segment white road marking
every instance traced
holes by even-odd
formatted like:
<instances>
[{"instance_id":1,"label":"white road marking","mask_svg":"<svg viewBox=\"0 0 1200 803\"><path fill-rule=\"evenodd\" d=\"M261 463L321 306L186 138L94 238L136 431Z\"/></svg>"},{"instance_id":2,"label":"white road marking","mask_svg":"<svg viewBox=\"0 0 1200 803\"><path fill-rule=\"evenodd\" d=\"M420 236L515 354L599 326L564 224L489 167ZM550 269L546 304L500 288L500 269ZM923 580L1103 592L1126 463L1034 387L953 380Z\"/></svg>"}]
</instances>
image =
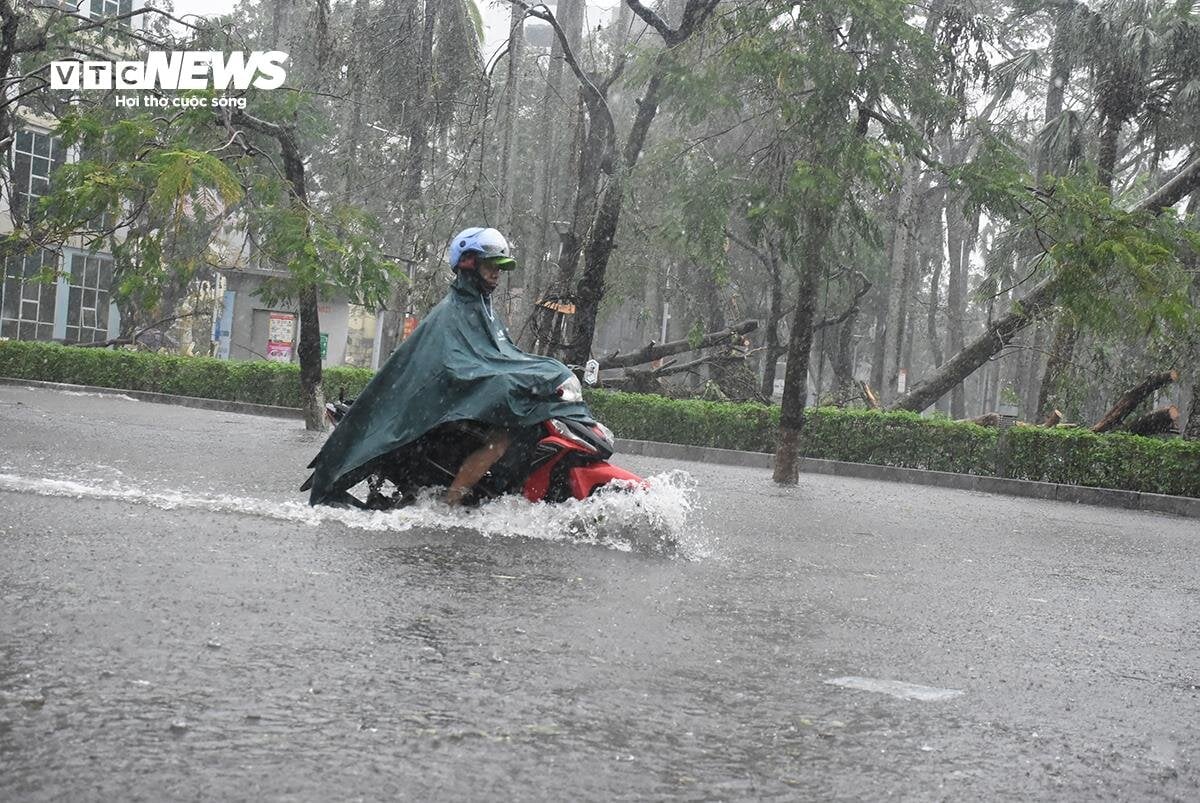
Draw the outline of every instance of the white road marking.
<instances>
[{"instance_id":1,"label":"white road marking","mask_svg":"<svg viewBox=\"0 0 1200 803\"><path fill-rule=\"evenodd\" d=\"M849 676L829 679L823 682L827 684L847 688L880 693L901 699L915 700L925 702L947 700L964 694L961 690L931 687L900 681Z\"/></svg>"}]
</instances>

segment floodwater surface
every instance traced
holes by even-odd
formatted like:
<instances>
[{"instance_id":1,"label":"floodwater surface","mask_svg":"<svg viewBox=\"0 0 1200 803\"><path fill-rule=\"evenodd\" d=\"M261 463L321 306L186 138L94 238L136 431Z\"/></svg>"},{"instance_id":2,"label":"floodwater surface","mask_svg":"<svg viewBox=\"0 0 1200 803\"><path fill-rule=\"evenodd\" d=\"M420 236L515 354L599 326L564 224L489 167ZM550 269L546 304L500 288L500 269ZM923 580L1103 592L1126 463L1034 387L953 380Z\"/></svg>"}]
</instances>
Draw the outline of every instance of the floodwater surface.
<instances>
[{"instance_id":1,"label":"floodwater surface","mask_svg":"<svg viewBox=\"0 0 1200 803\"><path fill-rule=\"evenodd\" d=\"M554 507L510 499L475 510L448 510L432 499L391 514L308 508L297 488L320 441L293 422L0 385L0 800L329 799L1001 799L1194 798L1200 795L1199 628L1194 615L1200 557L1195 522L1162 516L821 476L803 476L799 488L777 488L766 472L620 456L615 461L652 480L651 489Z\"/></svg>"}]
</instances>

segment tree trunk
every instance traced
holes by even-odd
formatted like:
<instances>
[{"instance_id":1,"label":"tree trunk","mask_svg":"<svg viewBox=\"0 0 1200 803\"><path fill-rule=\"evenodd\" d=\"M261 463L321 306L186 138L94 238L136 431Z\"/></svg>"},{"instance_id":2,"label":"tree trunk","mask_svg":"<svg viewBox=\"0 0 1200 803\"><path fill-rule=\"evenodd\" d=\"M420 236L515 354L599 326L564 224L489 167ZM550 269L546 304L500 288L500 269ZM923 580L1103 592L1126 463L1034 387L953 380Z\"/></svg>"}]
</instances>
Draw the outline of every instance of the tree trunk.
<instances>
[{"instance_id":1,"label":"tree trunk","mask_svg":"<svg viewBox=\"0 0 1200 803\"><path fill-rule=\"evenodd\" d=\"M297 351L300 373L301 406L303 411L306 429L322 431L326 429L322 383L322 368L320 350L320 334L318 288L315 284L309 283L300 287L298 301L300 329ZM284 172L289 184L292 204L302 211L305 217L305 237L309 236L308 204L304 163L293 133L285 129L276 137L280 145Z\"/></svg>"},{"instance_id":2,"label":"tree trunk","mask_svg":"<svg viewBox=\"0 0 1200 803\"><path fill-rule=\"evenodd\" d=\"M646 87L624 150L623 164L614 171L602 193L585 249L585 267L575 292L576 306L571 340L566 353L567 362L582 364L589 360L600 303L604 294L607 266L615 245L615 236L624 200L624 183L639 159L650 126L658 110L658 95L665 71L661 69L651 77Z\"/></svg>"},{"instance_id":3,"label":"tree trunk","mask_svg":"<svg viewBox=\"0 0 1200 803\"><path fill-rule=\"evenodd\" d=\"M947 293L947 315L946 354L957 354L965 347L965 334L967 269L969 262L973 239L970 233L968 221L964 218L961 206L963 199L959 196L951 196L951 203L946 205L947 227L947 245L949 266ZM965 393L961 383L951 388L949 409L952 418L961 419L966 416Z\"/></svg>"},{"instance_id":4,"label":"tree trunk","mask_svg":"<svg viewBox=\"0 0 1200 803\"><path fill-rule=\"evenodd\" d=\"M1053 277L1049 277L1038 284L1005 315L991 323L984 332L947 361L943 366L907 394L897 399L888 409L921 412L936 401L942 395L964 380L1011 341L1014 334L1026 326L1054 302L1057 291L1057 283Z\"/></svg>"},{"instance_id":5,"label":"tree trunk","mask_svg":"<svg viewBox=\"0 0 1200 803\"><path fill-rule=\"evenodd\" d=\"M872 344L870 385L877 390L882 386L883 380L884 347L886 338L886 318L887 300L882 290L876 293L875 318L872 331L873 335Z\"/></svg>"},{"instance_id":6,"label":"tree trunk","mask_svg":"<svg viewBox=\"0 0 1200 803\"><path fill-rule=\"evenodd\" d=\"M1063 4L1055 13L1055 25L1050 46L1051 54L1050 79L1047 88L1043 119L1044 127L1055 124L1063 111L1066 88L1069 83L1073 65L1074 53L1070 46L1071 20L1074 10L1070 4ZM1049 413L1055 406L1049 399L1047 378L1053 383L1061 383L1062 371L1065 366L1056 364L1051 371L1051 356L1042 369L1043 354L1035 350L1026 355L1028 371L1025 375L1024 402L1025 414L1032 419ZM1047 136L1038 152L1034 172L1038 186L1043 186L1047 176L1061 174L1063 166L1055 161L1056 154L1050 148L1051 142ZM1036 348L1044 347L1050 327L1042 323L1035 331L1032 345ZM1054 328L1056 342L1063 326L1060 314ZM1068 337L1067 332L1061 332L1064 338ZM1051 354L1056 350L1052 345Z\"/></svg>"},{"instance_id":7,"label":"tree trunk","mask_svg":"<svg viewBox=\"0 0 1200 803\"><path fill-rule=\"evenodd\" d=\"M583 236L591 225L596 212L597 194L602 173L611 175L615 133L606 117L600 110L600 103L596 98L585 97L588 110L588 123L578 159L579 185L575 188L570 226L561 236L562 245L556 280L556 292L569 293L584 246Z\"/></svg>"},{"instance_id":8,"label":"tree trunk","mask_svg":"<svg viewBox=\"0 0 1200 803\"><path fill-rule=\"evenodd\" d=\"M9 78L17 44L17 35L23 15L17 13L8 0L0 0L0 77ZM0 102L0 142L7 143L13 134L13 120L7 94ZM0 148L0 153L6 166L10 164L12 145L8 144Z\"/></svg>"},{"instance_id":9,"label":"tree trunk","mask_svg":"<svg viewBox=\"0 0 1200 803\"><path fill-rule=\"evenodd\" d=\"M564 210L573 209L576 186L574 175L580 147L576 134L582 112L582 100L578 91L569 91L564 76L563 44L555 37L551 48L546 88L540 107L535 131L544 132L545 146L535 160L535 189L538 214L535 224L535 245L525 263L533 268L533 296L541 296L547 267L543 264L546 254L556 247L559 240L552 221L565 219ZM581 34L581 0L559 0L555 15L564 31L569 46L577 50Z\"/></svg>"},{"instance_id":10,"label":"tree trunk","mask_svg":"<svg viewBox=\"0 0 1200 803\"><path fill-rule=\"evenodd\" d=\"M938 327L938 313L940 306L940 282L944 264L940 253L933 256L929 282L929 301L926 322L926 335L934 368L939 367L945 359Z\"/></svg>"},{"instance_id":11,"label":"tree trunk","mask_svg":"<svg viewBox=\"0 0 1200 803\"><path fill-rule=\"evenodd\" d=\"M1190 440L1200 440L1200 381L1195 381L1192 388L1191 402L1189 408L1189 413L1186 425L1184 431L1184 437Z\"/></svg>"},{"instance_id":12,"label":"tree trunk","mask_svg":"<svg viewBox=\"0 0 1200 803\"><path fill-rule=\"evenodd\" d=\"M897 380L901 348L903 340L902 319L906 297L907 264L911 239L910 219L916 188L918 170L911 159L904 165L894 219L894 233L892 241L883 352L883 383L880 389L882 399L885 406L897 397Z\"/></svg>"},{"instance_id":13,"label":"tree trunk","mask_svg":"<svg viewBox=\"0 0 1200 803\"><path fill-rule=\"evenodd\" d=\"M917 312L914 306L916 302L915 294L909 291L913 282L915 282L916 266L915 259L910 256L908 274L906 278L906 310L903 320L903 338L898 364L898 379L900 370L904 372L906 388L914 382L915 376L913 369L913 351L917 327L914 321Z\"/></svg>"},{"instance_id":14,"label":"tree trunk","mask_svg":"<svg viewBox=\"0 0 1200 803\"><path fill-rule=\"evenodd\" d=\"M518 118L520 95L520 83L524 46L524 25L525 13L518 5L512 5L510 13L510 20L504 114L501 136L502 149L501 153L500 200L497 218L499 223L511 235L515 231L514 204L518 171L516 139L519 131Z\"/></svg>"},{"instance_id":15,"label":"tree trunk","mask_svg":"<svg viewBox=\"0 0 1200 803\"><path fill-rule=\"evenodd\" d=\"M838 337L834 354L831 360L836 386L835 395L840 399L851 399L855 392L854 359L853 341L858 312L855 311L842 323L838 331Z\"/></svg>"},{"instance_id":16,"label":"tree trunk","mask_svg":"<svg viewBox=\"0 0 1200 803\"><path fill-rule=\"evenodd\" d=\"M1071 18L1075 10L1070 3L1064 3L1058 9L1055 15L1055 25L1050 46L1051 56L1051 65L1044 110L1044 125L1050 125L1061 115L1064 107L1065 92L1070 79L1073 63L1073 52L1070 46L1071 26ZM1035 169L1035 176L1040 186L1045 175L1059 173L1053 158L1055 154L1051 152L1046 141L1038 153Z\"/></svg>"},{"instance_id":17,"label":"tree trunk","mask_svg":"<svg viewBox=\"0 0 1200 803\"><path fill-rule=\"evenodd\" d=\"M1040 387L1035 417L1048 415L1052 410L1065 406L1064 392L1067 388L1067 375L1074 358L1074 352L1078 339L1079 331L1072 318L1065 312L1060 312L1044 375Z\"/></svg>"},{"instance_id":18,"label":"tree trunk","mask_svg":"<svg viewBox=\"0 0 1200 803\"><path fill-rule=\"evenodd\" d=\"M674 48L688 39L705 22L716 7L718 0L687 0L682 14L680 27L664 34L669 48L658 55L654 70L643 91L623 151L612 154L616 162L608 185L604 188L585 248L585 267L576 289L576 311L573 323L571 341L566 353L567 361L579 364L586 362L590 355L600 303L604 293L606 271L615 243L615 237L624 199L625 183L640 158L650 126L657 115L659 94L664 79L672 68L671 59ZM639 3L633 10L644 18L655 15ZM589 113L589 125L594 126L598 117Z\"/></svg>"},{"instance_id":19,"label":"tree trunk","mask_svg":"<svg viewBox=\"0 0 1200 803\"><path fill-rule=\"evenodd\" d=\"M814 319L816 310L818 281L823 272L823 252L828 235L829 217L814 207L806 214L800 257L802 261L796 311L790 329L787 363L781 409L778 445L774 460L773 480L778 484L793 485L798 484L799 464L799 443L807 400L807 388Z\"/></svg>"},{"instance_id":20,"label":"tree trunk","mask_svg":"<svg viewBox=\"0 0 1200 803\"><path fill-rule=\"evenodd\" d=\"M1040 378L1044 370L1042 362L1043 356L1047 350L1048 328L1043 322L1038 322L1023 333L1026 337L1025 350L1023 357L1022 371L1019 378L1020 394L1020 411L1026 420L1036 420L1041 414L1043 408L1040 402Z\"/></svg>"},{"instance_id":21,"label":"tree trunk","mask_svg":"<svg viewBox=\"0 0 1200 803\"><path fill-rule=\"evenodd\" d=\"M762 379L760 389L762 397L773 398L778 360L787 350L779 344L779 325L782 319L783 289L780 261L778 250L772 238L768 237L766 252L771 279L769 306L768 315L764 332L764 361Z\"/></svg>"},{"instance_id":22,"label":"tree trunk","mask_svg":"<svg viewBox=\"0 0 1200 803\"><path fill-rule=\"evenodd\" d=\"M1200 333L1193 331L1191 335L1191 358L1189 365L1191 376L1191 396L1186 423L1183 429L1183 436L1190 440L1200 440L1200 375L1196 367L1200 362ZM1193 269L1191 295L1193 305L1200 305L1200 257L1193 252L1192 260L1189 266ZM1190 197L1185 212L1195 220L1195 215L1200 209L1200 192L1195 192Z\"/></svg>"},{"instance_id":23,"label":"tree trunk","mask_svg":"<svg viewBox=\"0 0 1200 803\"><path fill-rule=\"evenodd\" d=\"M1118 425L1146 398L1156 390L1178 380L1178 371L1169 371L1152 374L1145 380L1122 395L1109 411L1090 429L1094 432L1099 433L1110 431Z\"/></svg>"},{"instance_id":24,"label":"tree trunk","mask_svg":"<svg viewBox=\"0 0 1200 803\"><path fill-rule=\"evenodd\" d=\"M318 291L316 285L308 284L300 290L298 304L300 331L297 352L300 369L301 401L306 430L322 431L326 429L322 380L323 376L320 351L320 333Z\"/></svg>"},{"instance_id":25,"label":"tree trunk","mask_svg":"<svg viewBox=\"0 0 1200 803\"><path fill-rule=\"evenodd\" d=\"M981 378L982 389L979 408L981 413L997 409L999 400L1000 368L999 361L990 360ZM990 329L995 321L995 311L997 307L997 300L994 296L987 301L986 328ZM1007 293L1000 297L1004 303L1008 301Z\"/></svg>"},{"instance_id":26,"label":"tree trunk","mask_svg":"<svg viewBox=\"0 0 1200 803\"><path fill-rule=\"evenodd\" d=\"M559 50L560 57L557 65L560 76L556 89L560 96L568 101L559 123L550 131L552 152L546 154L548 165L552 170L548 180L554 182L552 193L557 200L557 208L570 208L581 176L579 172L580 162L575 157L579 152L583 141L584 105L576 99L580 93L576 91L569 91L561 76L563 65L561 44ZM577 54L581 49L585 11L585 0L559 0L557 12L567 40L567 45Z\"/></svg>"},{"instance_id":27,"label":"tree trunk","mask_svg":"<svg viewBox=\"0 0 1200 803\"><path fill-rule=\"evenodd\" d=\"M342 195L347 199L361 199L362 173L359 156L363 132L363 90L366 80L364 59L361 53L354 53L348 60L346 81L350 94L350 103L342 110L345 117L344 127L349 133L342 147ZM351 29L355 37L364 36L370 4L368 0L355 0L352 16Z\"/></svg>"},{"instance_id":28,"label":"tree trunk","mask_svg":"<svg viewBox=\"0 0 1200 803\"><path fill-rule=\"evenodd\" d=\"M1114 182L1119 136L1123 121L1112 115L1105 115L1101 129L1097 162L1097 176L1100 186L1110 193Z\"/></svg>"},{"instance_id":29,"label":"tree trunk","mask_svg":"<svg viewBox=\"0 0 1200 803\"><path fill-rule=\"evenodd\" d=\"M1167 405L1130 420L1122 427L1121 431L1137 435L1147 436L1159 434L1176 433L1178 428L1180 413L1178 407L1174 405Z\"/></svg>"}]
</instances>

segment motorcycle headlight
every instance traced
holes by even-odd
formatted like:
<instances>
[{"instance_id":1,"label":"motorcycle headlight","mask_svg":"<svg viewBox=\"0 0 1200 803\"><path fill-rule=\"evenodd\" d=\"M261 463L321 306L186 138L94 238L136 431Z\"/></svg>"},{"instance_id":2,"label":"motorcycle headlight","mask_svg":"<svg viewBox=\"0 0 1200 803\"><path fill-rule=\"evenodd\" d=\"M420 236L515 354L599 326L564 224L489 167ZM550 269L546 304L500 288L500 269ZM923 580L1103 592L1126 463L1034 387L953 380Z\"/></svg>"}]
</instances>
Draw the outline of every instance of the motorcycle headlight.
<instances>
[{"instance_id":1,"label":"motorcycle headlight","mask_svg":"<svg viewBox=\"0 0 1200 803\"><path fill-rule=\"evenodd\" d=\"M598 421L593 428L607 443L611 448L614 444L614 434L608 427Z\"/></svg>"},{"instance_id":2,"label":"motorcycle headlight","mask_svg":"<svg viewBox=\"0 0 1200 803\"><path fill-rule=\"evenodd\" d=\"M583 402L582 387L580 381L573 373L555 390L557 394L563 401L570 402Z\"/></svg>"}]
</instances>

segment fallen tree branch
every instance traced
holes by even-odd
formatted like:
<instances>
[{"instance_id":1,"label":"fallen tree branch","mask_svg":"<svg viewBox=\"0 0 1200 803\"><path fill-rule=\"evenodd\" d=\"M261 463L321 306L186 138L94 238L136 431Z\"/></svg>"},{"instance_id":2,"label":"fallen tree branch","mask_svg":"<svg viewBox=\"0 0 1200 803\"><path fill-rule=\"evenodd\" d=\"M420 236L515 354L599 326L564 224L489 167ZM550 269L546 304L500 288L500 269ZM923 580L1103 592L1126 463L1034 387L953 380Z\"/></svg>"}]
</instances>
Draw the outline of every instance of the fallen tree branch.
<instances>
[{"instance_id":1,"label":"fallen tree branch","mask_svg":"<svg viewBox=\"0 0 1200 803\"><path fill-rule=\"evenodd\" d=\"M759 323L754 320L746 320L720 331L706 334L697 342L685 339L659 344L652 342L637 351L622 355L618 350L598 360L602 368L628 368L684 352L697 350L720 344L736 336L746 334L755 330Z\"/></svg>"},{"instance_id":2,"label":"fallen tree branch","mask_svg":"<svg viewBox=\"0 0 1200 803\"><path fill-rule=\"evenodd\" d=\"M990 323L984 332L947 360L919 385L894 401L888 409L921 412L959 384L1011 342L1016 333L1045 313L1057 303L1060 290L1058 275L1051 275L1042 279L1002 317ZM1179 168L1172 177L1144 199L1130 208L1129 212L1159 214L1200 186L1200 156L1196 156Z\"/></svg>"},{"instance_id":3,"label":"fallen tree branch","mask_svg":"<svg viewBox=\"0 0 1200 803\"><path fill-rule=\"evenodd\" d=\"M120 336L103 341L71 344L77 347L84 348L106 348L112 346L135 344L143 335L164 325L172 323L188 318L211 314L211 310L197 311L167 317L146 326L129 335Z\"/></svg>"},{"instance_id":4,"label":"fallen tree branch","mask_svg":"<svg viewBox=\"0 0 1200 803\"><path fill-rule=\"evenodd\" d=\"M1168 405L1129 420L1121 429L1121 431L1143 436L1168 433L1177 433L1179 429L1180 410L1176 405Z\"/></svg>"},{"instance_id":5,"label":"fallen tree branch","mask_svg":"<svg viewBox=\"0 0 1200 803\"><path fill-rule=\"evenodd\" d=\"M864 401L869 409L877 410L881 409L880 401L867 382L863 381L861 383L861 394Z\"/></svg>"},{"instance_id":6,"label":"fallen tree branch","mask_svg":"<svg viewBox=\"0 0 1200 803\"><path fill-rule=\"evenodd\" d=\"M634 377L657 378L691 371L704 365L722 363L744 359L743 355L730 355L726 353L711 353L685 363L677 364L672 359L665 362L657 368L649 369L627 368L627 376Z\"/></svg>"},{"instance_id":7,"label":"fallen tree branch","mask_svg":"<svg viewBox=\"0 0 1200 803\"><path fill-rule=\"evenodd\" d=\"M1200 185L1200 156L1194 155L1168 180L1154 192L1135 207L1135 211L1150 211L1157 214L1164 209L1173 205L1189 194Z\"/></svg>"},{"instance_id":8,"label":"fallen tree branch","mask_svg":"<svg viewBox=\"0 0 1200 803\"><path fill-rule=\"evenodd\" d=\"M1113 406L1096 424L1091 427L1091 431L1098 433L1110 431L1123 421L1142 401L1152 393L1162 387L1178 380L1178 371L1171 370L1150 375L1147 379L1123 394Z\"/></svg>"}]
</instances>

